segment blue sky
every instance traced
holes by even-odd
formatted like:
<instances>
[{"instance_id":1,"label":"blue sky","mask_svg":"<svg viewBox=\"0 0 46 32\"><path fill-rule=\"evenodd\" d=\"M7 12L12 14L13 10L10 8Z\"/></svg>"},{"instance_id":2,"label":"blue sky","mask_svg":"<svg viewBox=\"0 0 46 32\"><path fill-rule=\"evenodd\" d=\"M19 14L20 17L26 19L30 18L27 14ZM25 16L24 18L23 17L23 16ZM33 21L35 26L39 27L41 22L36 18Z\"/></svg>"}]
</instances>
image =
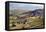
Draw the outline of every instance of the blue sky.
<instances>
[{"instance_id":1,"label":"blue sky","mask_svg":"<svg viewBox=\"0 0 46 32\"><path fill-rule=\"evenodd\" d=\"M41 9L43 9L43 5L37 4L30 4L18 3L10 3L10 10L19 9L23 9L28 10L26 9L30 10Z\"/></svg>"}]
</instances>

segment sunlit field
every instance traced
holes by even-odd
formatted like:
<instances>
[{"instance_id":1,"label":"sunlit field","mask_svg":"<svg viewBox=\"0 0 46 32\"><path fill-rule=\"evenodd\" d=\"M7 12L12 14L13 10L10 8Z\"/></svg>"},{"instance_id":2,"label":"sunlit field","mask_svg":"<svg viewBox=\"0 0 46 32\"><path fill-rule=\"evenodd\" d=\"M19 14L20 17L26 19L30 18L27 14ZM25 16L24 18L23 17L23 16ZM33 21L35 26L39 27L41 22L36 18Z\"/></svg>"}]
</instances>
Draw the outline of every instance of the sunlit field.
<instances>
[{"instance_id":1,"label":"sunlit field","mask_svg":"<svg viewBox=\"0 0 46 32\"><path fill-rule=\"evenodd\" d=\"M9 25L10 29L18 29L29 28L42 28L43 26L43 17L37 16L30 17L32 16L28 17L26 17L24 21L24 19L19 19L15 16L10 16L9 19L10 19L9 22L10 24ZM25 20L26 20L26 21L25 22Z\"/></svg>"}]
</instances>

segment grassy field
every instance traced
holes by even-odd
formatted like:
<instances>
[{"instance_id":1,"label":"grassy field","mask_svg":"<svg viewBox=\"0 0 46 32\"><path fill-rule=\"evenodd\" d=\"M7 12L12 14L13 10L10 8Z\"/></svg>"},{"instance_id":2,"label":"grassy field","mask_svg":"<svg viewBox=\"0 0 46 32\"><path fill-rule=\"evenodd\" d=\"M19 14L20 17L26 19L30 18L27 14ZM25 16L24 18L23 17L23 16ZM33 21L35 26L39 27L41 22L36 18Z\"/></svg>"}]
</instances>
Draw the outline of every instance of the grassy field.
<instances>
[{"instance_id":1,"label":"grassy field","mask_svg":"<svg viewBox=\"0 0 46 32\"><path fill-rule=\"evenodd\" d=\"M16 19L18 18L14 16L10 16L9 19L10 19L9 22L10 22L9 25L10 29L17 29L28 28L42 28L43 26L43 17L36 16L32 17L28 17L27 16L26 21L27 22L23 23L25 21L21 22L21 19Z\"/></svg>"}]
</instances>

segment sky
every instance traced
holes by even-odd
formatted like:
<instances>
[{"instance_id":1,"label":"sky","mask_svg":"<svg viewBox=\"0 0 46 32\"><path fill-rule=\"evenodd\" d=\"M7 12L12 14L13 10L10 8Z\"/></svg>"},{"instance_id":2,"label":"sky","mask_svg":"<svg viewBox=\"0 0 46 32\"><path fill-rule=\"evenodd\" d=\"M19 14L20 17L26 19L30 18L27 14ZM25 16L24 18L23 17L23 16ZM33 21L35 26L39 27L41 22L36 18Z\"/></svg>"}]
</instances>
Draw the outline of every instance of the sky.
<instances>
[{"instance_id":1,"label":"sky","mask_svg":"<svg viewBox=\"0 0 46 32\"><path fill-rule=\"evenodd\" d=\"M19 9L30 10L41 9L43 9L43 5L39 4L31 4L19 3L10 3L10 10Z\"/></svg>"}]
</instances>

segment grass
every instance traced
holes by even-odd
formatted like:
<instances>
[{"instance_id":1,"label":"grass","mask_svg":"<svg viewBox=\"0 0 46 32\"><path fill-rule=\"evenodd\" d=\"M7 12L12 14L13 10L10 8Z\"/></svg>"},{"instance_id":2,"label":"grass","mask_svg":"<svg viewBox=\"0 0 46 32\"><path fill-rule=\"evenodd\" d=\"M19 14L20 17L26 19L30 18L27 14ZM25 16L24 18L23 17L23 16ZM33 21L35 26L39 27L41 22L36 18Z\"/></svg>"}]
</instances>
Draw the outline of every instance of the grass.
<instances>
[{"instance_id":1,"label":"grass","mask_svg":"<svg viewBox=\"0 0 46 32\"><path fill-rule=\"evenodd\" d=\"M39 28L43 27L43 17L36 16L32 17L28 17L26 18L27 22L26 20L25 24L21 23L21 19L20 21L16 18L18 17L12 16L11 16L9 17L10 21L9 19L10 23L9 24L10 29L22 29L23 27L26 28ZM14 24L16 26L11 26ZM16 21L16 19L17 19L17 20Z\"/></svg>"}]
</instances>

